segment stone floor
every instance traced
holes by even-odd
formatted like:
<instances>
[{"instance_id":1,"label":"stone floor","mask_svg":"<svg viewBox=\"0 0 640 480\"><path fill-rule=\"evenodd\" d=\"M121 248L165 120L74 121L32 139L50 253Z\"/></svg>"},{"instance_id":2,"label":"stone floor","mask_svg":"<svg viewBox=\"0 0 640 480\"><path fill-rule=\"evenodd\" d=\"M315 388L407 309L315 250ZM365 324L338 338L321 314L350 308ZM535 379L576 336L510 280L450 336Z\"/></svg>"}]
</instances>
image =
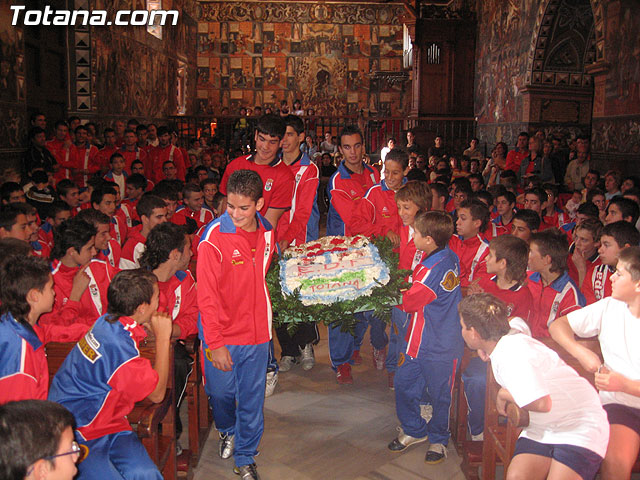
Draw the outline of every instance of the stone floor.
<instances>
[{"instance_id":1,"label":"stone floor","mask_svg":"<svg viewBox=\"0 0 640 480\"><path fill-rule=\"evenodd\" d=\"M424 464L427 443L411 446L403 453L393 453L387 449L387 444L395 437L397 422L393 392L387 388L387 371L377 371L372 367L371 348L366 337L362 348L363 365L353 367L354 385L339 386L329 365L326 328L321 328L321 340L316 349L316 366L306 373L297 365L291 371L279 374L279 382L274 393L265 403L265 428L257 460L258 470L263 480L340 480L431 479L436 480L465 479L459 467L461 460L451 443L447 460L439 465L431 466ZM233 459L223 460L217 456L217 435L212 430L195 473L195 480L238 479L232 472Z\"/></svg>"}]
</instances>

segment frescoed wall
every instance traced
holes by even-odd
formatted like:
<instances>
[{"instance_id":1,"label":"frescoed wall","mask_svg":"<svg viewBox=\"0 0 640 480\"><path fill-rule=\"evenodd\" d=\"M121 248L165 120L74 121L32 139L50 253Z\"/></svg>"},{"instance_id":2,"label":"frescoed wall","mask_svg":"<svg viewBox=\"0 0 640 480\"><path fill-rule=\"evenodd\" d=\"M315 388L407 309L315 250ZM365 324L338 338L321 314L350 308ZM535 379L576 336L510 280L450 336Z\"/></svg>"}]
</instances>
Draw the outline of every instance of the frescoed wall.
<instances>
[{"instance_id":1,"label":"frescoed wall","mask_svg":"<svg viewBox=\"0 0 640 480\"><path fill-rule=\"evenodd\" d=\"M380 4L323 4L288 2L200 2L198 33L198 100L200 113L218 113L225 106L234 114L241 107L266 106L279 107L282 101L287 101L290 108L295 100L300 100L304 109L312 108L318 115L334 115L355 114L361 111L400 116L408 112L408 95L403 95L404 86L385 82L370 75L374 72L402 71L402 5L396 3Z\"/></svg>"}]
</instances>

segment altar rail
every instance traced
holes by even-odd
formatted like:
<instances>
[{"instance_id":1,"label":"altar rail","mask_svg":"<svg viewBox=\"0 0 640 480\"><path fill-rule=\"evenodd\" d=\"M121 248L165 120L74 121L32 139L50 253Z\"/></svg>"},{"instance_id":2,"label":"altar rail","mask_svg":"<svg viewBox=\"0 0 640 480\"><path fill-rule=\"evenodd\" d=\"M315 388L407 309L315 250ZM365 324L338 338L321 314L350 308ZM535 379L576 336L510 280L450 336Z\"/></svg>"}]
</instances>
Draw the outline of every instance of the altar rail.
<instances>
[{"instance_id":1,"label":"altar rail","mask_svg":"<svg viewBox=\"0 0 640 480\"><path fill-rule=\"evenodd\" d=\"M371 155L377 155L390 137L394 137L400 146L406 144L406 133L409 128L414 130L418 144L426 151L438 134L444 137L446 146L454 153L459 154L468 146L468 142L475 136L476 121L470 117L367 117L354 115L350 116L329 117L323 116L303 117L306 133L323 139L326 132L335 137L345 125L358 125L364 133L367 153ZM183 144L187 146L189 138L198 138L202 136L216 136L226 150L230 151L253 144L253 133L257 117L245 117L248 121L248 128L245 132L234 128L241 116L223 116L201 115L199 116L175 116L168 118L175 126Z\"/></svg>"}]
</instances>

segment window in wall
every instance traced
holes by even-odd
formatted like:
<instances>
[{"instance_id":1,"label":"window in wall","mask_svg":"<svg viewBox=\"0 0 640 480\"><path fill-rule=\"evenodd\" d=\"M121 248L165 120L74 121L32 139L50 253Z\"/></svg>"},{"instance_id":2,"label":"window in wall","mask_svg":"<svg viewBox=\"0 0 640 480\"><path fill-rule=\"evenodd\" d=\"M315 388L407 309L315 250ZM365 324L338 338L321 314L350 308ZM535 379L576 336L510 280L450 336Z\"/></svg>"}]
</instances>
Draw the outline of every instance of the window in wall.
<instances>
[{"instance_id":1,"label":"window in wall","mask_svg":"<svg viewBox=\"0 0 640 480\"><path fill-rule=\"evenodd\" d=\"M413 67L413 45L409 31L408 25L403 25L403 67L406 69Z\"/></svg>"},{"instance_id":2,"label":"window in wall","mask_svg":"<svg viewBox=\"0 0 640 480\"><path fill-rule=\"evenodd\" d=\"M428 64L440 65L441 61L441 49L436 43L432 43L426 47L426 59Z\"/></svg>"}]
</instances>

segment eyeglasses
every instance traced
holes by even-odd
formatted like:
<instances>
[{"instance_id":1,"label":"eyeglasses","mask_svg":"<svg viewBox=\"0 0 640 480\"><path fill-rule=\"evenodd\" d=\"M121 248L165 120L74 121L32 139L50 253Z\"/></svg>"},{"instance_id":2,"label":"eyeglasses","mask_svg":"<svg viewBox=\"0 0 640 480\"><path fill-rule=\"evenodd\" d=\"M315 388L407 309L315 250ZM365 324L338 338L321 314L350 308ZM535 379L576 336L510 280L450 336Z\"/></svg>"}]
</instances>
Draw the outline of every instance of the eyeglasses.
<instances>
[{"instance_id":1,"label":"eyeglasses","mask_svg":"<svg viewBox=\"0 0 640 480\"><path fill-rule=\"evenodd\" d=\"M81 463L88 456L89 450L88 446L78 444L76 441L72 441L71 450L67 452L50 456L44 457L38 460L52 460L59 457L70 455L78 455L74 462L77 464ZM33 465L28 469L26 477L32 473L34 466Z\"/></svg>"}]
</instances>

